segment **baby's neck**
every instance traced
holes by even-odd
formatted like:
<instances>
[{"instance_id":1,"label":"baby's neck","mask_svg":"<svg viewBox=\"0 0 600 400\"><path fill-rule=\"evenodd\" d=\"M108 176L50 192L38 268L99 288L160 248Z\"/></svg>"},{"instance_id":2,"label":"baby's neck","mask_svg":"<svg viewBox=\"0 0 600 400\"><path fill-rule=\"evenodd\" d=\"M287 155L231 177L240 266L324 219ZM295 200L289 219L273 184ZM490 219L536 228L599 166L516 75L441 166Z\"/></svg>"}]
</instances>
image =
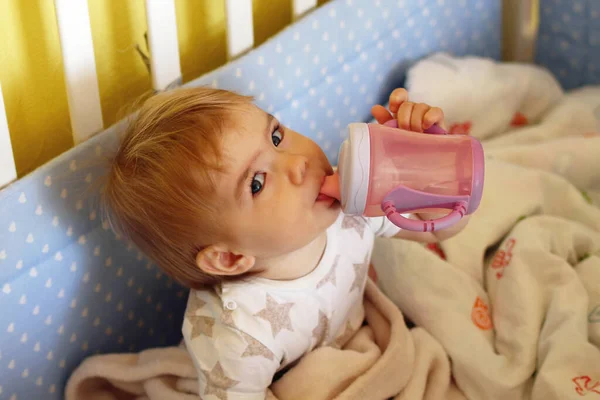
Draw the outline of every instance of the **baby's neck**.
<instances>
[{"instance_id":1,"label":"baby's neck","mask_svg":"<svg viewBox=\"0 0 600 400\"><path fill-rule=\"evenodd\" d=\"M312 272L317 266L321 259L327 244L327 237L326 230L314 240L304 247L290 253L266 260L259 260L258 264L264 271L259 276L266 279L275 280L292 280L300 278Z\"/></svg>"}]
</instances>

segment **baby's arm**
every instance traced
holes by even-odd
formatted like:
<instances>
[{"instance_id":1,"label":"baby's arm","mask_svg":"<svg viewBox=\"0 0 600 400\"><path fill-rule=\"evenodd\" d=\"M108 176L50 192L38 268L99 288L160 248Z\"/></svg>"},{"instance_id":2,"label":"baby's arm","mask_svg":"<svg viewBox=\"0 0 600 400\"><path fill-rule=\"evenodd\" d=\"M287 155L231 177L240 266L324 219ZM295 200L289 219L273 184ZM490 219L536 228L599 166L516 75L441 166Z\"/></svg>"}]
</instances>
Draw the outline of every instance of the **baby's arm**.
<instances>
[{"instance_id":1,"label":"baby's arm","mask_svg":"<svg viewBox=\"0 0 600 400\"><path fill-rule=\"evenodd\" d=\"M431 106L424 103L415 103L408 101L408 93L406 89L398 88L393 91L389 98L389 110L381 105L375 105L372 109L372 114L378 123L382 124L394 118L398 120L398 125L400 128L416 132L422 132L435 124L437 124L444 129L444 113L440 108ZM445 240L458 234L468 224L469 216L465 216L456 224L446 229L439 231L426 233L422 232L402 231L398 232L395 237L419 242L432 243ZM423 220L431 219L431 216L424 214L417 214L416 217Z\"/></svg>"}]
</instances>

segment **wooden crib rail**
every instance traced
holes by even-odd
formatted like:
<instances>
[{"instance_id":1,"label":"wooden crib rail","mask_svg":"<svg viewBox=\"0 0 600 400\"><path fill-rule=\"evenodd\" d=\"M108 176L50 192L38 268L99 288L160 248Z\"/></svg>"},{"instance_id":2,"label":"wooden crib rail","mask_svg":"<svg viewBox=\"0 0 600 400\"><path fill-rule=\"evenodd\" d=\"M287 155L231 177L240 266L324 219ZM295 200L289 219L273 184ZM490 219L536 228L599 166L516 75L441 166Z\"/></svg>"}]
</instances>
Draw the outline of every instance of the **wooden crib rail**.
<instances>
[{"instance_id":1,"label":"wooden crib rail","mask_svg":"<svg viewBox=\"0 0 600 400\"><path fill-rule=\"evenodd\" d=\"M0 84L0 187L15 180L17 175L14 160L8 126L1 86Z\"/></svg>"},{"instance_id":2,"label":"wooden crib rail","mask_svg":"<svg viewBox=\"0 0 600 400\"><path fill-rule=\"evenodd\" d=\"M103 128L103 123L91 30L88 6L87 1L55 0L55 7L62 55L69 111L73 138L75 144L83 142Z\"/></svg>"},{"instance_id":3,"label":"wooden crib rail","mask_svg":"<svg viewBox=\"0 0 600 400\"><path fill-rule=\"evenodd\" d=\"M146 0L146 10L151 67L152 83L154 90L161 91L181 84L181 72L175 8L174 0Z\"/></svg>"},{"instance_id":4,"label":"wooden crib rail","mask_svg":"<svg viewBox=\"0 0 600 400\"><path fill-rule=\"evenodd\" d=\"M69 111L74 144L79 144L104 129L89 12L87 0L54 0L56 15L61 47ZM145 0L150 56L150 62L153 88L157 91L166 90L181 84L181 71L174 0ZM233 59L252 49L254 45L252 0L225 0L225 6L227 25L227 53L229 59ZM0 188L14 181L17 177L5 109L0 86ZM317 6L317 0L291 0L294 19L298 19Z\"/></svg>"}]
</instances>

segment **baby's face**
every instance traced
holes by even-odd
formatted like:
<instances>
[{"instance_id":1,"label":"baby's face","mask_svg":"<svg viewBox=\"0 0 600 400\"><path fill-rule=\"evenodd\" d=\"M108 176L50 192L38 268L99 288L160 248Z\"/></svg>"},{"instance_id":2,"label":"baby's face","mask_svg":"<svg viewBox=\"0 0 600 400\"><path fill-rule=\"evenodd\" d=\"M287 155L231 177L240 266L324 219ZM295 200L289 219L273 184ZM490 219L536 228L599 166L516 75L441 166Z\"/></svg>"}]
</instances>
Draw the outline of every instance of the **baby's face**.
<instances>
[{"instance_id":1,"label":"baby's face","mask_svg":"<svg viewBox=\"0 0 600 400\"><path fill-rule=\"evenodd\" d=\"M217 174L216 195L223 212L220 216L221 232L225 232L228 242L243 254L260 258L280 256L303 247L316 238L334 222L340 211L339 202L330 198L318 198L324 177L333 173L332 168L321 148L309 138L282 126L275 118L256 107L249 105L247 111L236 116L235 127L225 133L223 146L224 172Z\"/></svg>"}]
</instances>

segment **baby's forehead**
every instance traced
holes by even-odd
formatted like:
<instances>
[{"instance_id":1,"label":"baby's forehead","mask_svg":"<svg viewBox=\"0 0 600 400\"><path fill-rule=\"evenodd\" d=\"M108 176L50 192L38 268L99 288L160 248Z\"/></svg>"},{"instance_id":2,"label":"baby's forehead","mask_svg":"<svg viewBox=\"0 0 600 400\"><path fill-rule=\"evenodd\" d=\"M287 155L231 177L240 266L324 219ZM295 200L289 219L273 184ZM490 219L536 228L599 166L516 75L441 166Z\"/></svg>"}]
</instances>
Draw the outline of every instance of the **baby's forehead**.
<instances>
[{"instance_id":1,"label":"baby's forehead","mask_svg":"<svg viewBox=\"0 0 600 400\"><path fill-rule=\"evenodd\" d=\"M254 104L248 104L238 111L232 111L231 119L227 125L229 132L242 134L255 133L258 131L264 131L265 127L269 125L274 116L266 112Z\"/></svg>"},{"instance_id":2,"label":"baby's forehead","mask_svg":"<svg viewBox=\"0 0 600 400\"><path fill-rule=\"evenodd\" d=\"M274 117L270 114L255 106L252 109L248 108L236 113L231 121L223 127L222 146L223 155L226 156L234 152L234 159L247 152L252 151L253 145L265 140L266 136L274 122Z\"/></svg>"}]
</instances>

